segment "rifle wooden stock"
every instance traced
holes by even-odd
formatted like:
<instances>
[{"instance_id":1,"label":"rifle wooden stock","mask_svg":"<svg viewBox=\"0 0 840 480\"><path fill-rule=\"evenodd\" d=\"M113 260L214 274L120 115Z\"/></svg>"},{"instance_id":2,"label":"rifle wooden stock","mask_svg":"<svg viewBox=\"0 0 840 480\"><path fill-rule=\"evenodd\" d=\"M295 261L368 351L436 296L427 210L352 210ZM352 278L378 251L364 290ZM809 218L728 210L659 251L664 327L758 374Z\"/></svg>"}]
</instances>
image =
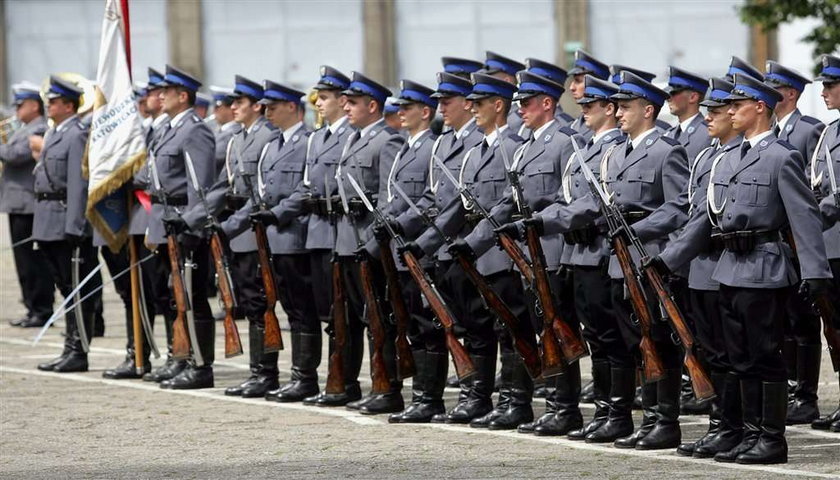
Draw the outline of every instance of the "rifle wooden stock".
<instances>
[{"instance_id":1,"label":"rifle wooden stock","mask_svg":"<svg viewBox=\"0 0 840 480\"><path fill-rule=\"evenodd\" d=\"M365 308L368 318L368 327L371 337L371 368L372 386L371 391L374 395L390 392L390 382L384 359L385 332L384 321L376 293L369 261L363 259L360 263L360 272L362 292L365 300Z\"/></svg>"},{"instance_id":2,"label":"rifle wooden stock","mask_svg":"<svg viewBox=\"0 0 840 480\"><path fill-rule=\"evenodd\" d=\"M629 291L631 305L639 322L641 334L640 349L642 360L644 383L651 383L664 378L664 369L651 337L652 315L648 307L641 284L632 267L632 260L625 240L617 235L613 240L613 246L624 277L624 281Z\"/></svg>"},{"instance_id":3,"label":"rifle wooden stock","mask_svg":"<svg viewBox=\"0 0 840 480\"><path fill-rule=\"evenodd\" d=\"M522 359L529 374L532 378L538 378L542 371L540 356L536 348L529 339L522 338L518 325L519 321L506 304L491 287L483 276L479 273L474 264L462 255L455 255L457 262L467 275L482 297L486 305L494 312L501 322L510 332L515 349ZM561 357L562 366L562 357L558 351L556 356Z\"/></svg>"},{"instance_id":4,"label":"rifle wooden stock","mask_svg":"<svg viewBox=\"0 0 840 480\"><path fill-rule=\"evenodd\" d=\"M407 336L410 320L410 315L403 296L396 264L393 258L389 239L377 239L380 250L380 257L386 279L389 299L392 307L396 325L396 336L395 343L396 349L397 379L402 380L411 377L416 374L416 370L412 352Z\"/></svg>"},{"instance_id":5,"label":"rifle wooden stock","mask_svg":"<svg viewBox=\"0 0 840 480\"><path fill-rule=\"evenodd\" d=\"M684 348L685 354L684 364L692 381L693 389L698 400L712 399L716 396L711 380L694 354L694 340L693 335L687 326L681 312L667 289L659 272L652 268L645 268L644 272L649 282L654 289L660 302L664 308L672 328L677 335Z\"/></svg>"},{"instance_id":6,"label":"rifle wooden stock","mask_svg":"<svg viewBox=\"0 0 840 480\"><path fill-rule=\"evenodd\" d=\"M534 275L532 268L519 245L508 235L505 233L497 234L498 241L503 250L507 253L523 276L528 287L531 287L533 283Z\"/></svg>"},{"instance_id":7,"label":"rifle wooden stock","mask_svg":"<svg viewBox=\"0 0 840 480\"><path fill-rule=\"evenodd\" d=\"M341 267L339 261L332 261L333 313L333 350L329 357L328 364L328 373L325 391L329 394L339 394L345 392L344 368L344 351L347 339L347 331L346 302Z\"/></svg>"},{"instance_id":8,"label":"rifle wooden stock","mask_svg":"<svg viewBox=\"0 0 840 480\"><path fill-rule=\"evenodd\" d=\"M234 312L235 303L232 286L228 283L229 278L228 274L224 248L219 234L214 232L210 238L210 249L218 279L218 290L224 307L225 315L224 319L225 345L225 357L230 358L243 354L243 349L239 332L234 320Z\"/></svg>"},{"instance_id":9,"label":"rifle wooden stock","mask_svg":"<svg viewBox=\"0 0 840 480\"><path fill-rule=\"evenodd\" d=\"M580 338L562 317L555 305L546 269L544 253L538 232L531 226L526 226L526 242L531 255L536 293L543 311L543 331L542 336L543 358L543 376L546 377L559 374L562 370L563 357L557 357L556 348L558 344L561 349L566 363L571 363L587 355L588 351Z\"/></svg>"},{"instance_id":10,"label":"rifle wooden stock","mask_svg":"<svg viewBox=\"0 0 840 480\"><path fill-rule=\"evenodd\" d=\"M171 271L172 286L173 294L176 305L176 316L173 322L172 331L172 357L179 360L188 359L190 356L190 340L187 332L186 319L186 313L188 309L189 302L187 298L187 292L181 270L181 261L179 248L175 235L167 235L167 245Z\"/></svg>"},{"instance_id":11,"label":"rifle wooden stock","mask_svg":"<svg viewBox=\"0 0 840 480\"><path fill-rule=\"evenodd\" d=\"M833 320L838 313L835 305L830 299L825 296L821 296L816 300L815 305L823 321L823 331L829 351L830 356L834 372L840 372L840 333L832 324Z\"/></svg>"},{"instance_id":12,"label":"rifle wooden stock","mask_svg":"<svg viewBox=\"0 0 840 480\"><path fill-rule=\"evenodd\" d=\"M144 335L141 323L140 302L140 276L139 265L137 264L138 256L137 244L133 236L129 236L128 238L130 269L130 279L132 314L132 328L134 339L134 354L136 373L141 374L144 370Z\"/></svg>"},{"instance_id":13,"label":"rifle wooden stock","mask_svg":"<svg viewBox=\"0 0 840 480\"><path fill-rule=\"evenodd\" d=\"M414 255L410 252L404 252L403 257L410 274L418 285L422 293L429 303L430 308L444 329L447 347L452 357L457 376L461 380L468 378L476 373L473 363L466 349L458 340L454 333L454 316L425 272Z\"/></svg>"},{"instance_id":14,"label":"rifle wooden stock","mask_svg":"<svg viewBox=\"0 0 840 480\"><path fill-rule=\"evenodd\" d=\"M277 300L277 294L270 259L270 250L267 237L265 225L256 221L253 226L253 230L255 234L261 276L266 298L266 309L263 317L265 325L263 346L265 354L279 351L284 349L283 342L278 319L275 312Z\"/></svg>"}]
</instances>

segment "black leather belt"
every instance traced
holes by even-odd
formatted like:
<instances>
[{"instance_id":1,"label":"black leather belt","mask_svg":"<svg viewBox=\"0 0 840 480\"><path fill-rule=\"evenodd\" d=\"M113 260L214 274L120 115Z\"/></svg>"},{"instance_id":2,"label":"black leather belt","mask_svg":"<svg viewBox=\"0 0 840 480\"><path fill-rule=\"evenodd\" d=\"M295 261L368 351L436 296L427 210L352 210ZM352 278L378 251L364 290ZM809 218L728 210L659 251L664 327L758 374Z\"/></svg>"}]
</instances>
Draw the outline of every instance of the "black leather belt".
<instances>
[{"instance_id":1,"label":"black leather belt","mask_svg":"<svg viewBox=\"0 0 840 480\"><path fill-rule=\"evenodd\" d=\"M642 211L631 211L629 212L622 212L622 215L627 222L631 225L645 218L650 215L650 212Z\"/></svg>"},{"instance_id":2,"label":"black leather belt","mask_svg":"<svg viewBox=\"0 0 840 480\"><path fill-rule=\"evenodd\" d=\"M722 244L724 248L734 253L742 254L752 252L758 244L781 241L781 237L778 230L770 231L752 231L746 230L744 231L713 233L712 238L713 243L716 239Z\"/></svg>"},{"instance_id":3,"label":"black leather belt","mask_svg":"<svg viewBox=\"0 0 840 480\"><path fill-rule=\"evenodd\" d=\"M167 204L173 206L184 206L188 204L188 200L186 195L166 195L165 198ZM157 194L152 194L151 199L153 204L164 204L164 196Z\"/></svg>"},{"instance_id":4,"label":"black leather belt","mask_svg":"<svg viewBox=\"0 0 840 480\"><path fill-rule=\"evenodd\" d=\"M66 201L67 193L66 195L66 190L63 190L55 192L45 192L37 193L36 196L37 200L42 201L58 200L59 201Z\"/></svg>"},{"instance_id":5,"label":"black leather belt","mask_svg":"<svg viewBox=\"0 0 840 480\"><path fill-rule=\"evenodd\" d=\"M226 202L226 206L229 210L233 211L237 211L243 207L246 203L248 201L248 197L242 195L238 195L230 193L226 193L225 198Z\"/></svg>"},{"instance_id":6,"label":"black leather belt","mask_svg":"<svg viewBox=\"0 0 840 480\"><path fill-rule=\"evenodd\" d=\"M465 213L465 222L470 228L474 228L483 218L482 214L476 213Z\"/></svg>"}]
</instances>

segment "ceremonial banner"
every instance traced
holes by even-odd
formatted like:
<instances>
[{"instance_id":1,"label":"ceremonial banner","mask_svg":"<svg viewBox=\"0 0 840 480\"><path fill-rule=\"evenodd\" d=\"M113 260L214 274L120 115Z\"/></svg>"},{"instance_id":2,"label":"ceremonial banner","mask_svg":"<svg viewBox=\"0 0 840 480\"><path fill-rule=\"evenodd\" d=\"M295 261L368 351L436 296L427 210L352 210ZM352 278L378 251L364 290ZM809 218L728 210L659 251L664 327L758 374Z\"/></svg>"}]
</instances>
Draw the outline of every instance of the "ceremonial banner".
<instances>
[{"instance_id":1,"label":"ceremonial banner","mask_svg":"<svg viewBox=\"0 0 840 480\"><path fill-rule=\"evenodd\" d=\"M144 163L146 155L141 117L138 113L131 81L130 66L128 0L106 0L105 11L102 27L99 58L96 81L96 96L90 130L86 163L89 192L86 215L94 227L103 236L111 250L116 252L121 248L127 237L129 209L129 198L125 184Z\"/></svg>"}]
</instances>

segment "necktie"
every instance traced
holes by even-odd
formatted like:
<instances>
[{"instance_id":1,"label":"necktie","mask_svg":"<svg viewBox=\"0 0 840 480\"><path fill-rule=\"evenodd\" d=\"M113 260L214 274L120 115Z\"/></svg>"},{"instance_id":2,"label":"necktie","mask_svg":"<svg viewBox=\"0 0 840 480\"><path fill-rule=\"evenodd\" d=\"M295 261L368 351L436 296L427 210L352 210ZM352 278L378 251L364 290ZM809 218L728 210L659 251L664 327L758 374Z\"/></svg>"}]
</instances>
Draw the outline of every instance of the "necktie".
<instances>
[{"instance_id":1,"label":"necktie","mask_svg":"<svg viewBox=\"0 0 840 480\"><path fill-rule=\"evenodd\" d=\"M331 136L332 132L330 128L328 127L327 126L326 131L324 137L324 143L326 143Z\"/></svg>"},{"instance_id":2,"label":"necktie","mask_svg":"<svg viewBox=\"0 0 840 480\"><path fill-rule=\"evenodd\" d=\"M673 137L675 140L679 140L682 131L681 126L682 125L678 125L676 128L676 130L674 132Z\"/></svg>"},{"instance_id":3,"label":"necktie","mask_svg":"<svg viewBox=\"0 0 840 480\"><path fill-rule=\"evenodd\" d=\"M282 149L282 148L285 143L285 135L281 132L278 136L278 150Z\"/></svg>"},{"instance_id":4,"label":"necktie","mask_svg":"<svg viewBox=\"0 0 840 480\"><path fill-rule=\"evenodd\" d=\"M592 147L594 146L594 139L592 138L590 138L586 144L586 148L587 150Z\"/></svg>"},{"instance_id":5,"label":"necktie","mask_svg":"<svg viewBox=\"0 0 840 480\"><path fill-rule=\"evenodd\" d=\"M773 134L778 137L781 131L780 129L780 125L778 124L777 123L773 129Z\"/></svg>"},{"instance_id":6,"label":"necktie","mask_svg":"<svg viewBox=\"0 0 840 480\"><path fill-rule=\"evenodd\" d=\"M487 140L486 138L483 142L482 140L481 150L481 154L482 156L486 153L489 146L487 142Z\"/></svg>"},{"instance_id":7,"label":"necktie","mask_svg":"<svg viewBox=\"0 0 840 480\"><path fill-rule=\"evenodd\" d=\"M633 150L633 145L631 140L630 142L629 138L627 142L626 153L626 157L630 155L631 154Z\"/></svg>"},{"instance_id":8,"label":"necktie","mask_svg":"<svg viewBox=\"0 0 840 480\"><path fill-rule=\"evenodd\" d=\"M741 159L743 159L747 154L751 147L751 143L749 141L745 141L742 143L741 150Z\"/></svg>"}]
</instances>

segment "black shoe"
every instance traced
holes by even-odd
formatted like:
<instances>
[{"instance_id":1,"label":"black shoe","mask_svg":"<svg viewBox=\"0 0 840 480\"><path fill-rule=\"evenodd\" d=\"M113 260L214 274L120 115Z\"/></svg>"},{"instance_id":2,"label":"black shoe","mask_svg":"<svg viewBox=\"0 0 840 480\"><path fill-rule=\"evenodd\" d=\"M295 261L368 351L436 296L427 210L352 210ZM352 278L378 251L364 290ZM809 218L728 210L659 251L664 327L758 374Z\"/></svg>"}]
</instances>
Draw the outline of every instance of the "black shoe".
<instances>
[{"instance_id":1,"label":"black shoe","mask_svg":"<svg viewBox=\"0 0 840 480\"><path fill-rule=\"evenodd\" d=\"M275 390L279 387L279 383L276 373L259 374L254 381L248 385L242 390L241 395L244 398L251 398L268 397L268 392ZM288 401L279 399L276 401Z\"/></svg>"},{"instance_id":2,"label":"black shoe","mask_svg":"<svg viewBox=\"0 0 840 480\"><path fill-rule=\"evenodd\" d=\"M226 388L224 392L225 396L241 396L244 389L249 386L256 381L257 377L254 373L249 378L237 385Z\"/></svg>"},{"instance_id":3,"label":"black shoe","mask_svg":"<svg viewBox=\"0 0 840 480\"><path fill-rule=\"evenodd\" d=\"M537 426L534 432L536 436L559 436L566 435L572 431L582 429L583 425L583 421L580 412L568 414L558 413L548 421Z\"/></svg>"},{"instance_id":4,"label":"black shoe","mask_svg":"<svg viewBox=\"0 0 840 480\"><path fill-rule=\"evenodd\" d=\"M657 394L657 386L659 382L646 384L641 386L641 402L643 414L642 423L636 431L629 435L615 440L614 447L627 449L636 448L639 441L652 431L657 421L657 408L656 404Z\"/></svg>"},{"instance_id":5,"label":"black shoe","mask_svg":"<svg viewBox=\"0 0 840 480\"><path fill-rule=\"evenodd\" d=\"M760 380L756 379L740 379L740 395L742 408L743 426L743 434L740 443L731 449L726 451L721 451L714 455L714 460L718 462L729 463L733 463L741 454L750 450L757 443L761 433L760 425L761 421L762 405L762 384Z\"/></svg>"},{"instance_id":6,"label":"black shoe","mask_svg":"<svg viewBox=\"0 0 840 480\"><path fill-rule=\"evenodd\" d=\"M102 377L108 379L138 379L143 377L147 373L151 372L151 365L146 359L144 362L144 366L142 372L138 372L134 358L128 358L115 368L106 370L102 373Z\"/></svg>"},{"instance_id":7,"label":"black shoe","mask_svg":"<svg viewBox=\"0 0 840 480\"><path fill-rule=\"evenodd\" d=\"M635 390L635 369L629 368L617 368L610 368L610 393L608 418L601 427L587 434L584 440L588 443L610 443L633 433L634 427L631 411Z\"/></svg>"},{"instance_id":8,"label":"black shoe","mask_svg":"<svg viewBox=\"0 0 840 480\"><path fill-rule=\"evenodd\" d=\"M689 375L683 374L681 378L680 405L680 412L685 415L707 415L710 411L710 403L707 399L702 401L697 399L694 393L691 380Z\"/></svg>"},{"instance_id":9,"label":"black shoe","mask_svg":"<svg viewBox=\"0 0 840 480\"><path fill-rule=\"evenodd\" d=\"M588 434L598 429L607 421L609 410L609 402L611 379L611 368L608 361L595 359L592 364L592 376L591 389L593 397L592 401L596 407L593 419L580 429L572 430L567 435L567 439L580 441L585 439ZM582 392L586 388L582 387Z\"/></svg>"},{"instance_id":10,"label":"black shoe","mask_svg":"<svg viewBox=\"0 0 840 480\"><path fill-rule=\"evenodd\" d=\"M692 457L697 458L710 458L721 452L726 452L734 448L741 442L743 435L743 419L740 395L740 382L735 375L716 373L712 372L712 379L718 398L712 402L719 402L719 423L718 432L710 438L704 437L705 441L695 443ZM714 407L711 414L715 414Z\"/></svg>"},{"instance_id":11,"label":"black shoe","mask_svg":"<svg viewBox=\"0 0 840 480\"><path fill-rule=\"evenodd\" d=\"M160 383L161 388L166 389L180 390L193 389L214 388L214 379L212 366L206 366L198 367L189 365L177 375L169 380L165 380Z\"/></svg>"},{"instance_id":12,"label":"black shoe","mask_svg":"<svg viewBox=\"0 0 840 480\"><path fill-rule=\"evenodd\" d=\"M447 414L445 424L467 424L486 415L494 409L491 399L496 366L496 356L471 355L477 373L472 379L466 399L458 404Z\"/></svg>"},{"instance_id":13,"label":"black shoe","mask_svg":"<svg viewBox=\"0 0 840 480\"><path fill-rule=\"evenodd\" d=\"M537 426L549 421L554 418L556 412L547 412L538 417L534 421L521 424L517 427L517 432L525 434L533 434Z\"/></svg>"},{"instance_id":14,"label":"black shoe","mask_svg":"<svg viewBox=\"0 0 840 480\"><path fill-rule=\"evenodd\" d=\"M593 380L584 385L581 390L580 399L580 403L593 403L595 399L594 382L594 378Z\"/></svg>"},{"instance_id":15,"label":"black shoe","mask_svg":"<svg viewBox=\"0 0 840 480\"><path fill-rule=\"evenodd\" d=\"M520 425L534 420L534 414L530 402L526 404L521 404L517 402L516 404L512 403L503 413L490 421L487 425L488 430L511 430L515 429Z\"/></svg>"},{"instance_id":16,"label":"black shoe","mask_svg":"<svg viewBox=\"0 0 840 480\"><path fill-rule=\"evenodd\" d=\"M817 419L811 422L811 428L819 430L830 430L832 425L840 421L840 407L839 407L830 414L823 417Z\"/></svg>"},{"instance_id":17,"label":"black shoe","mask_svg":"<svg viewBox=\"0 0 840 480\"><path fill-rule=\"evenodd\" d=\"M349 410L360 410L361 406L374 398L377 394L370 394L352 401L346 403L345 408Z\"/></svg>"},{"instance_id":18,"label":"black shoe","mask_svg":"<svg viewBox=\"0 0 840 480\"><path fill-rule=\"evenodd\" d=\"M787 395L787 384L783 382L764 382L763 387L763 408L760 428L761 432L758 440L753 447L737 456L735 462L739 464L772 464L787 463L788 457L788 446L784 435L785 431L785 418L787 411L786 405Z\"/></svg>"},{"instance_id":19,"label":"black shoe","mask_svg":"<svg viewBox=\"0 0 840 480\"><path fill-rule=\"evenodd\" d=\"M792 425L809 424L820 417L817 392L819 380L822 346L818 345L798 345L796 358L797 366L797 382L787 408L786 425Z\"/></svg>"},{"instance_id":20,"label":"black shoe","mask_svg":"<svg viewBox=\"0 0 840 480\"><path fill-rule=\"evenodd\" d=\"M143 380L146 381L159 383L173 378L183 371L188 365L186 360L175 360L174 358L170 357L163 366L153 370L149 373L143 376Z\"/></svg>"},{"instance_id":21,"label":"black shoe","mask_svg":"<svg viewBox=\"0 0 840 480\"><path fill-rule=\"evenodd\" d=\"M84 372L88 371L88 361L87 354L81 352L71 351L64 359L54 366L53 371L62 373L77 372Z\"/></svg>"},{"instance_id":22,"label":"black shoe","mask_svg":"<svg viewBox=\"0 0 840 480\"><path fill-rule=\"evenodd\" d=\"M61 355L47 362L44 362L37 365L37 369L43 371L53 371L56 365L57 365L63 361L68 354L69 356L69 351L64 351Z\"/></svg>"},{"instance_id":23,"label":"black shoe","mask_svg":"<svg viewBox=\"0 0 840 480\"><path fill-rule=\"evenodd\" d=\"M47 319L40 318L36 317L28 317L25 319L21 319L17 326L23 328L39 328L43 327L46 323Z\"/></svg>"},{"instance_id":24,"label":"black shoe","mask_svg":"<svg viewBox=\"0 0 840 480\"><path fill-rule=\"evenodd\" d=\"M449 377L448 377L446 381L446 387L451 388L458 388L460 384L460 383L459 379L457 375L453 375Z\"/></svg>"},{"instance_id":25,"label":"black shoe","mask_svg":"<svg viewBox=\"0 0 840 480\"><path fill-rule=\"evenodd\" d=\"M546 398L549 393L550 389L545 386L547 385L540 385L542 386L535 387L533 395L534 398Z\"/></svg>"},{"instance_id":26,"label":"black shoe","mask_svg":"<svg viewBox=\"0 0 840 480\"><path fill-rule=\"evenodd\" d=\"M309 381L292 381L266 394L266 398L275 401L284 403L299 402L318 393L319 389L317 383L313 383ZM276 376L275 383L277 383Z\"/></svg>"},{"instance_id":27,"label":"black shoe","mask_svg":"<svg viewBox=\"0 0 840 480\"><path fill-rule=\"evenodd\" d=\"M27 315L21 318L14 319L9 321L9 325L14 326L19 326L30 318L30 317L27 313Z\"/></svg>"},{"instance_id":28,"label":"black shoe","mask_svg":"<svg viewBox=\"0 0 840 480\"><path fill-rule=\"evenodd\" d=\"M315 396L304 399L303 403L306 405L312 405L324 407L333 407L344 406L351 402L355 401L361 398L361 391L358 383L345 387L345 391L341 393L327 393L326 391L322 392Z\"/></svg>"},{"instance_id":29,"label":"black shoe","mask_svg":"<svg viewBox=\"0 0 840 480\"><path fill-rule=\"evenodd\" d=\"M373 415L389 413L394 413L402 411L405 407L404 401L400 391L395 391L371 396L368 400L359 407L359 413L366 415Z\"/></svg>"},{"instance_id":30,"label":"black shoe","mask_svg":"<svg viewBox=\"0 0 840 480\"><path fill-rule=\"evenodd\" d=\"M652 430L635 444L636 450L648 450L671 449L678 447L681 441L681 429L679 424L681 376L680 369L667 369L664 377L656 383L657 390L656 407L656 422Z\"/></svg>"},{"instance_id":31,"label":"black shoe","mask_svg":"<svg viewBox=\"0 0 840 480\"><path fill-rule=\"evenodd\" d=\"M426 403L422 402L416 405L414 409L406 409L399 419L398 423L430 423L435 416L442 415L445 417L446 411L443 402L430 403Z\"/></svg>"}]
</instances>

